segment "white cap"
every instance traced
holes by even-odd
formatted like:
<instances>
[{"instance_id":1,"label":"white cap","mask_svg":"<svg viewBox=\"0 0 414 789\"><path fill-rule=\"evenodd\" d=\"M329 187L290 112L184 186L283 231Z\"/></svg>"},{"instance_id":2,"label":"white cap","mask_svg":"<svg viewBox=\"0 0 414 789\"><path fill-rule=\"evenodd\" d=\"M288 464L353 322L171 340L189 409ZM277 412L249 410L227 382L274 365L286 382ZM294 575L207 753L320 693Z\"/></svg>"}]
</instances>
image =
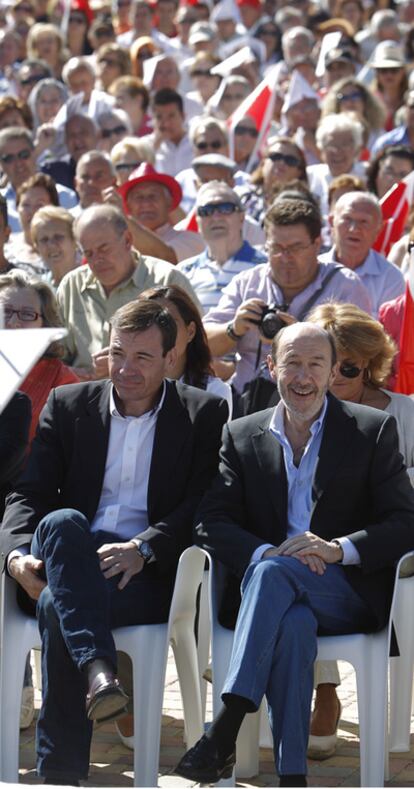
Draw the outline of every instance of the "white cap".
<instances>
[{"instance_id":1,"label":"white cap","mask_svg":"<svg viewBox=\"0 0 414 789\"><path fill-rule=\"evenodd\" d=\"M303 76L301 73L295 70L292 75L282 108L282 114L286 114L289 109L301 101L306 98L315 100L319 103L319 96L313 88Z\"/></svg>"},{"instance_id":2,"label":"white cap","mask_svg":"<svg viewBox=\"0 0 414 789\"><path fill-rule=\"evenodd\" d=\"M217 23L218 21L233 20L237 24L241 22L241 17L239 9L234 0L220 0L214 7L210 15L210 21Z\"/></svg>"},{"instance_id":3,"label":"white cap","mask_svg":"<svg viewBox=\"0 0 414 789\"><path fill-rule=\"evenodd\" d=\"M256 57L249 46L244 46L222 62L210 69L210 73L219 75L223 77L230 75L233 69L237 68L247 63L255 62Z\"/></svg>"}]
</instances>

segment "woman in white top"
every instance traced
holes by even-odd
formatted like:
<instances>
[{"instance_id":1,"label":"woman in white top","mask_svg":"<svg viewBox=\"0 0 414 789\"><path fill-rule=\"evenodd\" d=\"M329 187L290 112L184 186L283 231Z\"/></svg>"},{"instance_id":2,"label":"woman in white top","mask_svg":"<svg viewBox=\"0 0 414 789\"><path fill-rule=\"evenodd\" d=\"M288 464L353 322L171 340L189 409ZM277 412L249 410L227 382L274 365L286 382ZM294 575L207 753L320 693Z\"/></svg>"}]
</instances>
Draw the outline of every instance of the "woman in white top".
<instances>
[{"instance_id":1,"label":"woman in white top","mask_svg":"<svg viewBox=\"0 0 414 789\"><path fill-rule=\"evenodd\" d=\"M211 355L202 321L196 305L185 291L178 286L173 285L166 287L154 287L140 294L140 298L143 297L157 300L167 308L175 319L177 326L177 338L176 342L177 356L177 363L172 375L174 379L207 391L221 398L226 399L229 407L229 420L232 413L232 395L230 386L215 376L212 370Z\"/></svg>"},{"instance_id":2,"label":"woman in white top","mask_svg":"<svg viewBox=\"0 0 414 789\"><path fill-rule=\"evenodd\" d=\"M396 347L393 341L386 333L382 325L362 310L352 304L328 303L315 308L308 318L330 332L334 338L338 353L339 370L331 389L332 393L340 399L384 410L396 418L399 441L399 448L405 462L410 479L414 486L414 400L407 396L388 391L383 386L390 374ZM328 758L335 750L341 707L335 688L341 681L335 661L320 661L315 664L315 685L317 689L309 741L308 756L318 759Z\"/></svg>"}]
</instances>

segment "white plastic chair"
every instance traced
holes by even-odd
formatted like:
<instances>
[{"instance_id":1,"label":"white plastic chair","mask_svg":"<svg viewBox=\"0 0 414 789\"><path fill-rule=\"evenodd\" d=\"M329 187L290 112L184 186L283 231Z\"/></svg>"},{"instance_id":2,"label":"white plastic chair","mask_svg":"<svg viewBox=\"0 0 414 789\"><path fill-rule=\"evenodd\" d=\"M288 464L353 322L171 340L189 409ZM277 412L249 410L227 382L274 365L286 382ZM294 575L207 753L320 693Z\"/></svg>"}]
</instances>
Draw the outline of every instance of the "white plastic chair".
<instances>
[{"instance_id":1,"label":"white plastic chair","mask_svg":"<svg viewBox=\"0 0 414 789\"><path fill-rule=\"evenodd\" d=\"M383 786L384 776L388 768L388 753L385 745L387 737L388 677L389 654L391 639L391 622L394 622L397 638L403 624L407 629L407 623L413 627L411 623L414 599L414 578L404 576L413 564L414 553L406 554L398 563L389 626L378 633L320 637L318 641L318 660L343 660L353 664L356 674L360 745L360 760L361 786ZM218 621L218 610L222 594L225 575L224 567L210 559L210 599L212 626L213 704L214 716L222 706L220 697L231 655L233 632L222 627ZM236 774L244 777L256 775L258 771L260 711L255 715L246 716L238 738L237 751ZM406 659L406 644L403 639L399 645L401 661ZM229 779L225 785L234 786L234 779Z\"/></svg>"},{"instance_id":2,"label":"white plastic chair","mask_svg":"<svg viewBox=\"0 0 414 789\"><path fill-rule=\"evenodd\" d=\"M169 643L173 648L182 696L187 744L189 748L199 739L203 731L197 650L194 632L197 590L203 578L205 554L196 547L190 547L182 555L179 562L169 620L166 624L122 627L113 631L116 648L129 654L133 667L134 709L134 786L157 787L163 695ZM25 615L17 606L15 581L4 575L2 590L0 669L0 758L1 764L0 781L18 783L19 730L20 702L26 657L30 649L40 646L40 636L36 620Z\"/></svg>"},{"instance_id":3,"label":"white plastic chair","mask_svg":"<svg viewBox=\"0 0 414 789\"><path fill-rule=\"evenodd\" d=\"M396 602L396 611L394 623L398 645L400 650L400 656L391 658L390 663L390 725L389 748L390 752L406 752L410 750L410 731L412 703L414 656L414 627L412 602L414 598L414 559L410 563L406 562L402 571L411 577L406 577L400 587L398 598Z\"/></svg>"}]
</instances>

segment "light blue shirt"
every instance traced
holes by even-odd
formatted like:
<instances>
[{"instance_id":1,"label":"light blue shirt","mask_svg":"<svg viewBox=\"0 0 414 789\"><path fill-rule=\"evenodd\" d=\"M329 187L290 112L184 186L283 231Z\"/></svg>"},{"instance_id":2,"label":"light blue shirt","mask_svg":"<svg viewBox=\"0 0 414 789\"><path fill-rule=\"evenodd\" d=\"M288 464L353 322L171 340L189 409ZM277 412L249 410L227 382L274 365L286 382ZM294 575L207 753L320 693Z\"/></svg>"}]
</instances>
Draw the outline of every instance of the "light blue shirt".
<instances>
[{"instance_id":1,"label":"light blue shirt","mask_svg":"<svg viewBox=\"0 0 414 789\"><path fill-rule=\"evenodd\" d=\"M287 537L291 538L310 530L311 515L313 506L312 495L312 488L315 471L322 439L328 402L326 396L319 416L311 425L309 438L298 466L296 467L293 460L293 451L285 432L284 420L285 406L282 400L276 406L268 428L282 448L288 486L288 522ZM357 550L348 538L339 538L338 541L341 545L344 553L342 564L360 564L360 558ZM252 556L251 561L259 561L266 549L274 547L270 544L265 544L256 549Z\"/></svg>"}]
</instances>

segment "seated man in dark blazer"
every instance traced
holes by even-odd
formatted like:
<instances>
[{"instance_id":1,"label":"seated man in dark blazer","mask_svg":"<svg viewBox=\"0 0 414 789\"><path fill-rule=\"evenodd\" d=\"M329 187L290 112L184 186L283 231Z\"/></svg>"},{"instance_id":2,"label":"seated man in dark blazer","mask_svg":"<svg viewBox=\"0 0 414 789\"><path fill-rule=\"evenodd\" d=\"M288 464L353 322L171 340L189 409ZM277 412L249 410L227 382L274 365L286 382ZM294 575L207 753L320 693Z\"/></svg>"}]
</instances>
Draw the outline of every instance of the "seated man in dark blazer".
<instances>
[{"instance_id":1,"label":"seated man in dark blazer","mask_svg":"<svg viewBox=\"0 0 414 789\"><path fill-rule=\"evenodd\" d=\"M182 758L176 772L196 782L211 783L229 775L235 762L235 741L245 713L257 710L265 694L269 705L276 764L281 786L306 786L306 760L317 635L372 631L382 628L388 619L396 562L406 552L414 548L414 496L398 447L395 419L382 411L337 400L327 393L336 372L336 351L331 336L313 324L299 322L281 330L274 340L269 367L282 401L275 407L235 421L225 428L219 473L198 511L197 542L232 571L221 614L221 622L229 627L236 611L241 578L242 598L236 626L232 656L222 696L224 706L205 736Z\"/></svg>"},{"instance_id":2,"label":"seated man in dark blazer","mask_svg":"<svg viewBox=\"0 0 414 789\"><path fill-rule=\"evenodd\" d=\"M70 385L53 390L43 411L26 470L8 498L0 542L3 564L31 599L36 601L43 648L43 699L37 727L37 770L50 783L76 784L88 774L92 722L113 719L123 712L127 698L116 676L116 653L110 628L128 625L166 622L168 616L179 554L191 543L191 528L196 506L217 468L221 430L229 412L226 403L194 388L167 380L176 359L176 323L168 311L153 301L144 299L127 303L113 316L109 353L110 380Z\"/></svg>"}]
</instances>

